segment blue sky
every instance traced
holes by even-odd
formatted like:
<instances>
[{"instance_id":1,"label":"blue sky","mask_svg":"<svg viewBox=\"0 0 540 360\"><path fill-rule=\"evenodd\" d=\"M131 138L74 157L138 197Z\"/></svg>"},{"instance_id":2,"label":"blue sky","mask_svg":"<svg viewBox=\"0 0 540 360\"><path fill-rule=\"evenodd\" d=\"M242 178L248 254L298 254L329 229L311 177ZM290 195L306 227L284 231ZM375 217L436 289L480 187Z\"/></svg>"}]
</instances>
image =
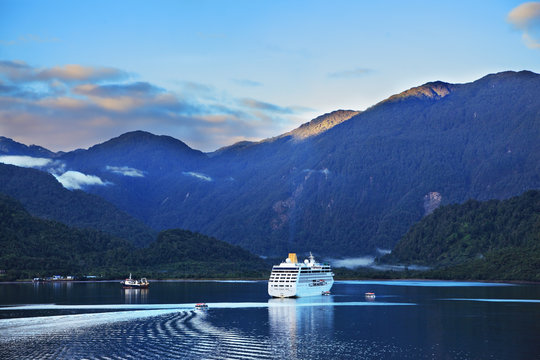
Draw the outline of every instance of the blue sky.
<instances>
[{"instance_id":1,"label":"blue sky","mask_svg":"<svg viewBox=\"0 0 540 360\"><path fill-rule=\"evenodd\" d=\"M362 110L394 94L429 81L439 80L455 83L470 82L490 73L508 70L529 70L540 73L540 2L504 1L143 1L48 1L0 0L0 134L27 144L38 144L53 150L84 148L126 132L139 129L173 136L198 149L210 151L240 140L257 140L282 134L321 114L338 109Z\"/></svg>"}]
</instances>

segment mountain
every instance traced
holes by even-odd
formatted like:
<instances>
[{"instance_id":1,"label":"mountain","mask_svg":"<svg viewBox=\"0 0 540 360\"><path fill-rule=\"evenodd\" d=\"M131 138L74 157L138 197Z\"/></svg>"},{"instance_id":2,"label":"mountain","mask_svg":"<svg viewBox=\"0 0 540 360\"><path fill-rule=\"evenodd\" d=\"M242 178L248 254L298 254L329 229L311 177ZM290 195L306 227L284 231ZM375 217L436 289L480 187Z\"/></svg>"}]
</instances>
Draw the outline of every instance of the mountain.
<instances>
[{"instance_id":1,"label":"mountain","mask_svg":"<svg viewBox=\"0 0 540 360\"><path fill-rule=\"evenodd\" d=\"M10 280L57 274L72 275L100 274L105 277L123 277L132 272L140 276L146 276L154 278L173 277L221 277L260 276L267 271L267 266L261 259L244 250L221 241L184 230L171 230L160 233L156 241L144 248L137 248L126 241L95 230L72 228L58 222L40 219L32 216L14 199L0 194L0 268L6 271L5 279Z\"/></svg>"},{"instance_id":2,"label":"mountain","mask_svg":"<svg viewBox=\"0 0 540 360\"><path fill-rule=\"evenodd\" d=\"M78 150L61 155L61 159L69 163L85 164L88 168L99 167L104 167L104 164L121 167L128 163L134 168L144 167L149 170L167 171L173 167L183 164L190 164L206 158L206 155L200 151L192 149L181 141L169 136L158 136L142 131L133 131L122 135L100 144L91 147L87 150Z\"/></svg>"},{"instance_id":3,"label":"mountain","mask_svg":"<svg viewBox=\"0 0 540 360\"><path fill-rule=\"evenodd\" d=\"M310 121L291 131L273 138L265 139L259 142L245 141L241 141L230 146L223 147L215 152L208 155L213 156L235 153L244 150L249 147L254 147L266 143L272 143L278 140L290 141L299 141L314 136L318 135L343 122L360 113L359 111L347 110L338 110L322 115Z\"/></svg>"},{"instance_id":4,"label":"mountain","mask_svg":"<svg viewBox=\"0 0 540 360\"><path fill-rule=\"evenodd\" d=\"M398 243L390 255L385 256L384 261L422 265L444 269L448 276L466 278L540 280L539 268L540 270L540 191L532 190L520 196L501 201L493 200L482 202L470 200L462 204L454 204L441 207L414 225Z\"/></svg>"},{"instance_id":5,"label":"mountain","mask_svg":"<svg viewBox=\"0 0 540 360\"><path fill-rule=\"evenodd\" d=\"M10 165L0 164L0 193L17 199L34 216L45 219L54 220L73 226L81 228L92 228L125 239L138 246L143 246L153 241L158 233L140 221L122 211L112 204L97 196L78 190L70 191L66 189L51 175L35 169L22 168Z\"/></svg>"},{"instance_id":6,"label":"mountain","mask_svg":"<svg viewBox=\"0 0 540 360\"><path fill-rule=\"evenodd\" d=\"M294 249L298 251L312 250L320 254L344 255L373 253L378 248L390 249L411 226L439 204L461 203L471 198L482 200L495 198L504 199L540 187L540 76L529 72L508 73L487 76L473 83L457 85L431 83L382 102L318 135L297 142L283 137L215 155L195 170L214 180L189 185L177 183L171 187L171 197L157 209L156 215L148 220L158 229L180 221L179 226L207 233L262 254L279 254Z\"/></svg>"},{"instance_id":7,"label":"mountain","mask_svg":"<svg viewBox=\"0 0 540 360\"><path fill-rule=\"evenodd\" d=\"M189 148L177 140L141 132L130 133L91 148L63 154L57 158L68 169L99 177L108 186L85 186L85 191L101 196L156 229L182 228L211 235L259 254L281 256L289 251L302 252L311 251L322 256L356 256L375 253L377 249L391 249L412 225L441 205L462 203L468 200L506 199L540 186L540 75L525 71L492 74L467 84L450 84L439 81L427 83L391 97L361 112L342 112L328 114L286 134L258 142L242 142L210 154L205 154Z\"/></svg>"},{"instance_id":8,"label":"mountain","mask_svg":"<svg viewBox=\"0 0 540 360\"><path fill-rule=\"evenodd\" d=\"M57 155L53 152L40 146L32 145L28 146L14 141L11 139L1 136L0 137L0 156L5 155L16 155L36 157L42 157L51 158Z\"/></svg>"},{"instance_id":9,"label":"mountain","mask_svg":"<svg viewBox=\"0 0 540 360\"><path fill-rule=\"evenodd\" d=\"M166 197L162 191L166 189L180 177L186 177L183 173L192 169L198 164L206 160L208 156L200 151L192 149L181 141L168 136L158 136L142 131L134 131L94 146L86 150L79 150L67 153L59 157L57 161L62 161L68 169L75 169L83 173L98 176L106 182L109 186L97 187L89 190L95 194L105 198L126 211L142 220L147 220L154 215L154 210ZM168 226L160 229L173 228L177 226Z\"/></svg>"},{"instance_id":10,"label":"mountain","mask_svg":"<svg viewBox=\"0 0 540 360\"><path fill-rule=\"evenodd\" d=\"M281 136L291 136L297 139L304 139L309 137L318 135L345 121L349 120L350 118L359 114L359 111L345 110L338 110L320 116L292 131Z\"/></svg>"},{"instance_id":11,"label":"mountain","mask_svg":"<svg viewBox=\"0 0 540 360\"><path fill-rule=\"evenodd\" d=\"M114 238L104 233L93 230L84 230L72 229L60 223L41 219L31 216L20 203L4 195L0 195L0 246L2 250L0 257L0 268L5 270L9 279L31 278L40 275L66 274L74 275L70 272L84 273L95 270L104 266L114 266L117 260L115 256L111 256L121 249L130 249L131 245L127 241ZM120 262L125 258L120 256Z\"/></svg>"}]
</instances>

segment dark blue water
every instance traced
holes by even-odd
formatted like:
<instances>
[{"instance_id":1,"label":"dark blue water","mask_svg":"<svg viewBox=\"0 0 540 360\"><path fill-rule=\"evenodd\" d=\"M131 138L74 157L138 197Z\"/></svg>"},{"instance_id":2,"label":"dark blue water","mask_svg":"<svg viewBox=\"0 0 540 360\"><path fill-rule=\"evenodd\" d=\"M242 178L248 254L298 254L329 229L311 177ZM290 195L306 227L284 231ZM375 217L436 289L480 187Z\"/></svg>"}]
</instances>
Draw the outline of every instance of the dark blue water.
<instances>
[{"instance_id":1,"label":"dark blue water","mask_svg":"<svg viewBox=\"0 0 540 360\"><path fill-rule=\"evenodd\" d=\"M0 284L0 359L328 359L540 359L540 285L526 285L404 281L382 282L351 281L335 283L331 295L297 299L268 299L266 282L153 282L148 290L123 290L118 283ZM205 302L210 306L207 311L194 310L196 302ZM376 293L375 301L368 301L364 295L368 290Z\"/></svg>"}]
</instances>

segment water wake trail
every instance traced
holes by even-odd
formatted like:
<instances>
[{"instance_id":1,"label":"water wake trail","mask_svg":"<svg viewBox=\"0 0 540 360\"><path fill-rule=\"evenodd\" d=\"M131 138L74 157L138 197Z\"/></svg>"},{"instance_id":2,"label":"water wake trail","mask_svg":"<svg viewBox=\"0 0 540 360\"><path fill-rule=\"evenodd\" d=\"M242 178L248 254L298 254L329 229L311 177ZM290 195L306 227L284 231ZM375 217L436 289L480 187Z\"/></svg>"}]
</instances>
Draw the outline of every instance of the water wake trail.
<instances>
[{"instance_id":1,"label":"water wake trail","mask_svg":"<svg viewBox=\"0 0 540 360\"><path fill-rule=\"evenodd\" d=\"M207 313L191 310L143 310L96 314L87 314L18 319L5 320L0 328L1 338L0 355L2 359L32 358L37 359L105 358L118 359L153 359L157 358L178 359L267 359L272 357L271 347L267 339L263 339L245 334L238 330L216 327L209 322ZM54 349L50 352L44 354L41 344L46 344L46 349Z\"/></svg>"},{"instance_id":2,"label":"water wake trail","mask_svg":"<svg viewBox=\"0 0 540 360\"><path fill-rule=\"evenodd\" d=\"M109 304L87 305L69 305L47 304L37 304L0 307L0 311L27 310L100 310L106 311L111 310L158 310L169 311L192 310L195 306L194 302L187 304ZM383 306L406 305L416 305L412 303L371 302L320 302L316 301L310 302L304 302L298 301L293 303L287 302L282 303L276 302L235 302L207 303L211 309L233 309L256 308L265 308L277 306L293 306L300 307L323 306ZM299 301L304 299L295 299Z\"/></svg>"}]
</instances>

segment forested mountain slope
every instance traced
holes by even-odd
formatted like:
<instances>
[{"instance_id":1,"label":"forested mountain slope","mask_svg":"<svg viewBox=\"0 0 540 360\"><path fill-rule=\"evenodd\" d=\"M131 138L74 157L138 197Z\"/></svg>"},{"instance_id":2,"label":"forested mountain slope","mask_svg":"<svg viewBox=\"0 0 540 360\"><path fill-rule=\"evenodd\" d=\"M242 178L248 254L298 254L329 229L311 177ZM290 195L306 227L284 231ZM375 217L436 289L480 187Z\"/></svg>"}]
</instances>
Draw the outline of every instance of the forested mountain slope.
<instances>
[{"instance_id":1,"label":"forested mountain slope","mask_svg":"<svg viewBox=\"0 0 540 360\"><path fill-rule=\"evenodd\" d=\"M255 143L245 141L207 155L192 149L179 140L138 131L126 134L89 149L60 154L55 159L68 169L99 177L105 185L85 187L85 191L99 195L156 229L183 228L211 235L259 254L281 256L289 251L308 252L328 256L358 256L375 252L377 248L391 249L409 228L440 205L464 202L468 200L506 199L540 187L540 75L523 71L492 74L471 83L453 84L436 81L404 91L362 112L343 111L327 114L291 132Z\"/></svg>"},{"instance_id":2,"label":"forested mountain slope","mask_svg":"<svg viewBox=\"0 0 540 360\"><path fill-rule=\"evenodd\" d=\"M240 248L200 234L182 230L170 230L160 233L156 241L143 248L137 248L129 242L95 230L72 228L58 222L35 218L28 213L20 203L4 195L0 195L0 267L7 274L0 279L10 280L58 274L67 275L98 275L115 278L126 276L131 271L137 276L145 276L154 278L181 277L197 278L206 277L216 277L221 278L247 276L260 276L267 271L267 266L261 259Z\"/></svg>"}]
</instances>

